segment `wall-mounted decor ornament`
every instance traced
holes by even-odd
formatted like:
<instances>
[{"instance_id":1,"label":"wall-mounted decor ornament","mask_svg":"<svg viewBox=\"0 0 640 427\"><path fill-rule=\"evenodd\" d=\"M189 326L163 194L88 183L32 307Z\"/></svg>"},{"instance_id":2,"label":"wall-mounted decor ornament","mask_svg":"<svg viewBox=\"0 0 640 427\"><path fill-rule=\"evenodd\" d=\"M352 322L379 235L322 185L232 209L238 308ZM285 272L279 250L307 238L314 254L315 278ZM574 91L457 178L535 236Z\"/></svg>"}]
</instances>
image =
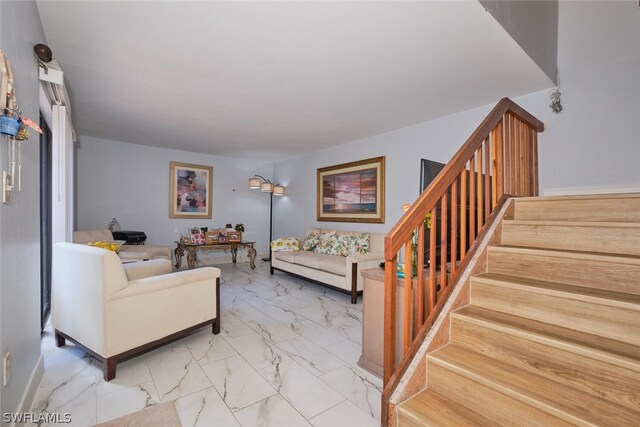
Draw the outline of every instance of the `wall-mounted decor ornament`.
<instances>
[{"instance_id":1,"label":"wall-mounted decor ornament","mask_svg":"<svg viewBox=\"0 0 640 427\"><path fill-rule=\"evenodd\" d=\"M561 94L559 90L559 86L552 91L550 95L550 99L552 100L551 104L549 106L555 114L559 114L562 110L563 108L561 104L561 99L560 101Z\"/></svg>"},{"instance_id":2,"label":"wall-mounted decor ornament","mask_svg":"<svg viewBox=\"0 0 640 427\"><path fill-rule=\"evenodd\" d=\"M42 129L34 122L24 116L18 105L14 85L14 81L11 62L5 58L4 53L0 49L0 134L2 134L2 140L7 142L8 160L8 167L9 171L3 171L2 184L2 198L4 203L11 203L11 198L10 193L15 189L21 192L21 142L27 140L29 136L28 128L31 128L42 134Z\"/></svg>"}]
</instances>

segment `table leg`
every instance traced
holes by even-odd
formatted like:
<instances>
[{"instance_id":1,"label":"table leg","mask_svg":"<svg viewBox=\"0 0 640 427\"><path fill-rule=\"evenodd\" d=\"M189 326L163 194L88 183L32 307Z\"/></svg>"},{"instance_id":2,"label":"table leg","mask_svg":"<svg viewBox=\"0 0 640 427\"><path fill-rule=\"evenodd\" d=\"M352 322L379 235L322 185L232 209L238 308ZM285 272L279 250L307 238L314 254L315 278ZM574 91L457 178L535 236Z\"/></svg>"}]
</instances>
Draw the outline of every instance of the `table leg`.
<instances>
[{"instance_id":1,"label":"table leg","mask_svg":"<svg viewBox=\"0 0 640 427\"><path fill-rule=\"evenodd\" d=\"M255 270L255 263L256 251L252 246L247 249L247 254L249 257L250 262L250 266L252 270Z\"/></svg>"},{"instance_id":2,"label":"table leg","mask_svg":"<svg viewBox=\"0 0 640 427\"><path fill-rule=\"evenodd\" d=\"M193 269L197 260L197 256L195 248L191 247L187 249L187 261L188 267L189 269Z\"/></svg>"},{"instance_id":3,"label":"table leg","mask_svg":"<svg viewBox=\"0 0 640 427\"><path fill-rule=\"evenodd\" d=\"M175 268L178 269L181 267L182 259L182 258L184 254L184 250L181 246L177 246L175 250L174 249L174 253L176 261Z\"/></svg>"},{"instance_id":4,"label":"table leg","mask_svg":"<svg viewBox=\"0 0 640 427\"><path fill-rule=\"evenodd\" d=\"M236 264L237 260L237 247L233 247L231 248L232 262L234 264Z\"/></svg>"}]
</instances>

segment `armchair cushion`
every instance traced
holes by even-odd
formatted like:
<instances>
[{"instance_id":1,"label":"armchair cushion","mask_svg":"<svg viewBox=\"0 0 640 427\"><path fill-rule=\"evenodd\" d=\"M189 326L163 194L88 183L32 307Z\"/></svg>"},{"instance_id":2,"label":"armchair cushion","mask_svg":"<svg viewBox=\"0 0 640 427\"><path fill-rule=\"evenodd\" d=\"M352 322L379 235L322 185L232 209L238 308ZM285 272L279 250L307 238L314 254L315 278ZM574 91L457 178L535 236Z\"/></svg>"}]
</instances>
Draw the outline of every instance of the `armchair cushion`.
<instances>
[{"instance_id":1,"label":"armchair cushion","mask_svg":"<svg viewBox=\"0 0 640 427\"><path fill-rule=\"evenodd\" d=\"M139 279L171 273L172 271L172 266L170 261L161 259L139 262L127 264L122 264L129 281L133 281Z\"/></svg>"}]
</instances>

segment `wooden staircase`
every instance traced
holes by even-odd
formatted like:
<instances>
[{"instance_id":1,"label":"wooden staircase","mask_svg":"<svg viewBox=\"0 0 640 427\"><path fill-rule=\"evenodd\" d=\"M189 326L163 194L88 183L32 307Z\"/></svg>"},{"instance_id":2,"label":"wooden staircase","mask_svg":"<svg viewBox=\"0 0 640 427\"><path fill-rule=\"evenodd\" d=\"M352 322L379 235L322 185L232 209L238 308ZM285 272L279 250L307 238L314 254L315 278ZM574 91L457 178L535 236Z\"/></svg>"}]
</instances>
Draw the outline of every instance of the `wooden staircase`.
<instances>
[{"instance_id":1,"label":"wooden staircase","mask_svg":"<svg viewBox=\"0 0 640 427\"><path fill-rule=\"evenodd\" d=\"M398 426L461 426L465 425L560 426L567 425L640 426L640 195L617 195L514 199L513 219L502 220L498 243L486 249L487 271L470 277L470 304L450 313L450 343L427 355L426 388L396 407Z\"/></svg>"}]
</instances>

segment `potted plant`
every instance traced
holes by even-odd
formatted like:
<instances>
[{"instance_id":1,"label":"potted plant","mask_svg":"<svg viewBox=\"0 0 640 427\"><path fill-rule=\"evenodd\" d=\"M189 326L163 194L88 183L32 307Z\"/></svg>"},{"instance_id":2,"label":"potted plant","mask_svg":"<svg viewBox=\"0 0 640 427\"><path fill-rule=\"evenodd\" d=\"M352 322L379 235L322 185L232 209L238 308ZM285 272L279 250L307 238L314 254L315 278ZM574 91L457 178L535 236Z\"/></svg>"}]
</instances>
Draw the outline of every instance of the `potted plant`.
<instances>
[{"instance_id":1,"label":"potted plant","mask_svg":"<svg viewBox=\"0 0 640 427\"><path fill-rule=\"evenodd\" d=\"M414 231L411 236L412 250L411 252L412 276L417 276L418 254L418 234ZM431 213L427 212L424 219L424 225L426 229L431 229ZM405 202L401 208L405 213L410 209L411 204ZM402 268L402 277L404 277L404 268Z\"/></svg>"}]
</instances>

